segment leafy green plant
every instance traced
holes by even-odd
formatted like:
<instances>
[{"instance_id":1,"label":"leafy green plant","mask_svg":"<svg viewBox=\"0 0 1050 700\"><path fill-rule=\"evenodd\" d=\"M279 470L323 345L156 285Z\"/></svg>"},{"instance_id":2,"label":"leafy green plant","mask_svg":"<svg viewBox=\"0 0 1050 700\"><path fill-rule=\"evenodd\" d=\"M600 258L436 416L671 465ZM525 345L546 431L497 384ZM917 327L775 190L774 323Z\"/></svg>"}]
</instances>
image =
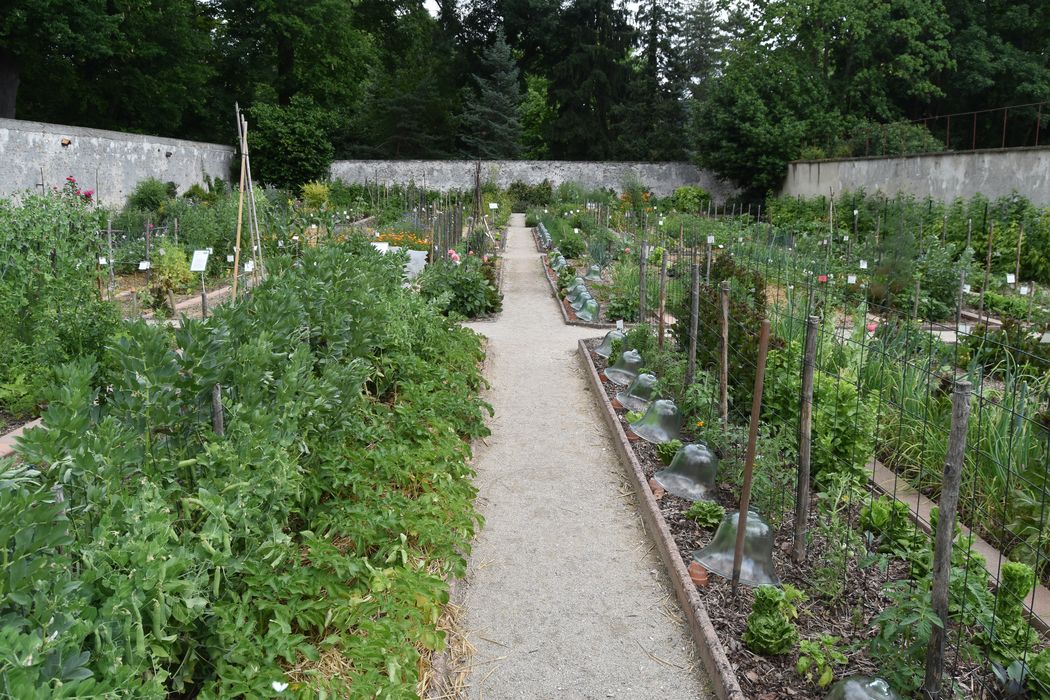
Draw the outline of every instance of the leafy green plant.
<instances>
[{"instance_id":1,"label":"leafy green plant","mask_svg":"<svg viewBox=\"0 0 1050 700\"><path fill-rule=\"evenodd\" d=\"M181 247L174 245L173 241L163 239L158 242L157 252L152 261L151 290L153 294L153 304L156 308L165 303L169 305L170 311L174 312L174 302L173 295L182 292L191 283L193 276L191 272L188 258L185 252Z\"/></svg>"},{"instance_id":2,"label":"leafy green plant","mask_svg":"<svg viewBox=\"0 0 1050 700\"><path fill-rule=\"evenodd\" d=\"M772 586L758 586L755 590L755 600L746 624L743 640L748 649L761 655L778 655L788 653L798 644L798 633L794 623L798 615L795 604L805 599L804 593L786 583L783 589Z\"/></svg>"},{"instance_id":3,"label":"leafy green plant","mask_svg":"<svg viewBox=\"0 0 1050 700\"><path fill-rule=\"evenodd\" d=\"M418 281L420 292L424 298L433 300L446 315L453 314L467 318L471 318L498 311L502 305L502 296L486 276L482 268L482 263L474 257L468 257L460 264L445 260L430 265L418 276Z\"/></svg>"},{"instance_id":4,"label":"leafy green plant","mask_svg":"<svg viewBox=\"0 0 1050 700\"><path fill-rule=\"evenodd\" d=\"M847 664L848 659L837 647L840 638L830 635L823 635L814 640L801 640L799 645L800 649L799 657L796 666L796 672L808 682L816 684L819 688L826 688L834 679L834 666Z\"/></svg>"},{"instance_id":5,"label":"leafy green plant","mask_svg":"<svg viewBox=\"0 0 1050 700\"><path fill-rule=\"evenodd\" d=\"M909 693L915 692L921 685L924 678L926 649L934 627L943 627L941 620L933 611L929 591L925 586L906 581L895 585L888 590L889 605L874 619L879 631L870 643L870 654L885 679L896 689Z\"/></svg>"},{"instance_id":6,"label":"leafy green plant","mask_svg":"<svg viewBox=\"0 0 1050 700\"><path fill-rule=\"evenodd\" d=\"M253 128L248 132L252 151L253 173L264 182L288 189L295 189L305 183L327 178L334 153L331 137L334 128L333 114L319 106L309 97L298 94L286 105L256 103L251 109Z\"/></svg>"},{"instance_id":7,"label":"leafy green plant","mask_svg":"<svg viewBox=\"0 0 1050 700\"><path fill-rule=\"evenodd\" d=\"M1017 562L1004 562L1000 569L1000 583L996 594L993 615L985 621L985 629L979 639L988 652L993 661L1002 664L1008 664L1029 654L1038 639L1038 635L1024 617L1024 601L1034 584L1034 572L1028 565Z\"/></svg>"},{"instance_id":8,"label":"leafy green plant","mask_svg":"<svg viewBox=\"0 0 1050 700\"><path fill-rule=\"evenodd\" d=\"M907 561L913 561L926 550L929 538L919 531L911 520L909 508L906 504L891 498L883 496L871 500L860 509L859 524L862 530L875 536L876 542L880 551L892 554Z\"/></svg>"},{"instance_id":9,"label":"leafy green plant","mask_svg":"<svg viewBox=\"0 0 1050 700\"><path fill-rule=\"evenodd\" d=\"M641 412L635 411L627 411L625 415L625 419L629 424L634 423L640 420L645 415Z\"/></svg>"},{"instance_id":10,"label":"leafy green plant","mask_svg":"<svg viewBox=\"0 0 1050 700\"><path fill-rule=\"evenodd\" d=\"M666 465L670 464L674 457L681 448L683 443L678 439L674 439L666 443L656 444L656 449L657 455L661 462Z\"/></svg>"},{"instance_id":11,"label":"leafy green plant","mask_svg":"<svg viewBox=\"0 0 1050 700\"><path fill-rule=\"evenodd\" d=\"M138 182L126 201L126 208L136 210L148 212L155 214L159 213L166 202L176 196L176 189L174 183L165 183L155 178L147 178Z\"/></svg>"},{"instance_id":12,"label":"leafy green plant","mask_svg":"<svg viewBox=\"0 0 1050 700\"><path fill-rule=\"evenodd\" d=\"M726 512L724 507L714 501L700 500L693 503L690 507L684 514L684 516L696 522L699 527L706 530L713 529L719 525L724 517Z\"/></svg>"}]
</instances>

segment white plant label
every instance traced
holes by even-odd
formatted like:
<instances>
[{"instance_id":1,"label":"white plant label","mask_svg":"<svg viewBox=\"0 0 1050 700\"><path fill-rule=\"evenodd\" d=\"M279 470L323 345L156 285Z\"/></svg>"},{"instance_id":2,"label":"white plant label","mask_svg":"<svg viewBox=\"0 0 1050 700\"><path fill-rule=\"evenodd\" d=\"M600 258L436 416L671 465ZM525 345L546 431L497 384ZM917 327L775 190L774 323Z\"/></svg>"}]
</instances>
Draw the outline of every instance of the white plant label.
<instances>
[{"instance_id":1,"label":"white plant label","mask_svg":"<svg viewBox=\"0 0 1050 700\"><path fill-rule=\"evenodd\" d=\"M1006 276L1006 283L1009 284L1015 284L1016 281L1014 273L1007 273Z\"/></svg>"},{"instance_id":2,"label":"white plant label","mask_svg":"<svg viewBox=\"0 0 1050 700\"><path fill-rule=\"evenodd\" d=\"M291 239L293 241L297 241L299 240L299 236L297 235L293 235Z\"/></svg>"},{"instance_id":3,"label":"white plant label","mask_svg":"<svg viewBox=\"0 0 1050 700\"><path fill-rule=\"evenodd\" d=\"M106 257L102 256L98 258L99 265L104 266L108 264L108 261Z\"/></svg>"},{"instance_id":4,"label":"white plant label","mask_svg":"<svg viewBox=\"0 0 1050 700\"><path fill-rule=\"evenodd\" d=\"M497 210L499 207L498 203L494 202L490 203L489 204L489 209L492 210Z\"/></svg>"},{"instance_id":5,"label":"white plant label","mask_svg":"<svg viewBox=\"0 0 1050 700\"><path fill-rule=\"evenodd\" d=\"M279 248L283 248L284 246L284 242L283 240L279 240L277 244Z\"/></svg>"},{"instance_id":6,"label":"white plant label","mask_svg":"<svg viewBox=\"0 0 1050 700\"><path fill-rule=\"evenodd\" d=\"M708 235L707 238L707 243L712 246L715 242L715 236L713 235Z\"/></svg>"},{"instance_id":7,"label":"white plant label","mask_svg":"<svg viewBox=\"0 0 1050 700\"><path fill-rule=\"evenodd\" d=\"M622 319L618 319L616 323L616 327L618 331L622 332L624 329L624 322Z\"/></svg>"},{"instance_id":8,"label":"white plant label","mask_svg":"<svg viewBox=\"0 0 1050 700\"><path fill-rule=\"evenodd\" d=\"M190 271L203 273L206 269L209 256L209 250L194 250L190 265Z\"/></svg>"},{"instance_id":9,"label":"white plant label","mask_svg":"<svg viewBox=\"0 0 1050 700\"><path fill-rule=\"evenodd\" d=\"M859 268L863 270L868 268L868 264L867 260L860 260L859 263Z\"/></svg>"},{"instance_id":10,"label":"white plant label","mask_svg":"<svg viewBox=\"0 0 1050 700\"><path fill-rule=\"evenodd\" d=\"M235 256L233 255L227 255L227 257L226 258L228 263L233 263L235 259Z\"/></svg>"},{"instance_id":11,"label":"white plant label","mask_svg":"<svg viewBox=\"0 0 1050 700\"><path fill-rule=\"evenodd\" d=\"M843 241L846 242L850 241L849 240L849 236L848 235L844 235L843 237Z\"/></svg>"},{"instance_id":12,"label":"white plant label","mask_svg":"<svg viewBox=\"0 0 1050 700\"><path fill-rule=\"evenodd\" d=\"M138 264L138 270L142 271L149 270L151 266L150 262L143 260Z\"/></svg>"},{"instance_id":13,"label":"white plant label","mask_svg":"<svg viewBox=\"0 0 1050 700\"><path fill-rule=\"evenodd\" d=\"M970 284L964 284L962 288L964 293L968 294L971 293L972 288Z\"/></svg>"},{"instance_id":14,"label":"white plant label","mask_svg":"<svg viewBox=\"0 0 1050 700\"><path fill-rule=\"evenodd\" d=\"M1050 331L1048 331L1043 334L1040 340L1040 343L1045 344L1050 344Z\"/></svg>"},{"instance_id":15,"label":"white plant label","mask_svg":"<svg viewBox=\"0 0 1050 700\"><path fill-rule=\"evenodd\" d=\"M254 271L254 262L250 260L244 264L244 272L249 273Z\"/></svg>"},{"instance_id":16,"label":"white plant label","mask_svg":"<svg viewBox=\"0 0 1050 700\"><path fill-rule=\"evenodd\" d=\"M851 275L848 275L847 280L848 284L856 284L857 280L857 276L853 274L849 274Z\"/></svg>"},{"instance_id":17,"label":"white plant label","mask_svg":"<svg viewBox=\"0 0 1050 700\"><path fill-rule=\"evenodd\" d=\"M573 230L574 234L578 234L580 233L580 229L574 227Z\"/></svg>"},{"instance_id":18,"label":"white plant label","mask_svg":"<svg viewBox=\"0 0 1050 700\"><path fill-rule=\"evenodd\" d=\"M1029 288L1026 286L1021 286L1019 289L1019 294L1023 296L1027 296L1029 292Z\"/></svg>"}]
</instances>

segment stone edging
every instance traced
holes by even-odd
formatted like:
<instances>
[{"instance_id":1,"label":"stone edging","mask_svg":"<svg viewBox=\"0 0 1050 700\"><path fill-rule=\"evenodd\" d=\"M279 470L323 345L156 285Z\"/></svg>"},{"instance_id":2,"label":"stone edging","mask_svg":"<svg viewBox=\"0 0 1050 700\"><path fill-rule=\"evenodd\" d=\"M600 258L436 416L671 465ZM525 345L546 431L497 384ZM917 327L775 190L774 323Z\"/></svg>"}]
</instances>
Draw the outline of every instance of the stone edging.
<instances>
[{"instance_id":1,"label":"stone edging","mask_svg":"<svg viewBox=\"0 0 1050 700\"><path fill-rule=\"evenodd\" d=\"M38 427L42 424L42 418L37 418L18 427L0 437L0 458L4 458L13 456L15 452L15 444L17 439L26 431Z\"/></svg>"},{"instance_id":2,"label":"stone edging","mask_svg":"<svg viewBox=\"0 0 1050 700\"><path fill-rule=\"evenodd\" d=\"M735 672L715 631L702 600L689 576L687 570L642 469L603 388L585 341L580 339L578 346L580 359L600 406L600 410L613 435L615 448L630 479L639 503L644 527L654 542L674 587L676 596L688 620L691 633L717 697L721 700L747 700L737 681Z\"/></svg>"},{"instance_id":3,"label":"stone edging","mask_svg":"<svg viewBox=\"0 0 1050 700\"><path fill-rule=\"evenodd\" d=\"M553 296L558 304L564 323L568 325L605 330L613 329L617 325L610 323L605 323L589 322L569 317L564 301L560 296L556 284L548 273L549 267L545 255L539 255L540 259L543 275L547 282Z\"/></svg>"}]
</instances>

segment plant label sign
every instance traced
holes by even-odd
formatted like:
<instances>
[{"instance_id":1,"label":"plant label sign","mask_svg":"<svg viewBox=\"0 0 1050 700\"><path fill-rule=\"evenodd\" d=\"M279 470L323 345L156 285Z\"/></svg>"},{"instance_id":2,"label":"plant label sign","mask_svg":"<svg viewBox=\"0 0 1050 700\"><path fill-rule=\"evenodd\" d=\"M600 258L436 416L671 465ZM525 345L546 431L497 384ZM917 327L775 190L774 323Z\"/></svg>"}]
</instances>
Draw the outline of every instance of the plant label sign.
<instances>
[{"instance_id":1,"label":"plant label sign","mask_svg":"<svg viewBox=\"0 0 1050 700\"><path fill-rule=\"evenodd\" d=\"M623 332L624 328L624 323L623 319L620 319L616 321L616 327L618 331Z\"/></svg>"},{"instance_id":2,"label":"plant label sign","mask_svg":"<svg viewBox=\"0 0 1050 700\"><path fill-rule=\"evenodd\" d=\"M1006 283L1009 284L1015 284L1016 281L1014 273L1007 273L1006 276Z\"/></svg>"},{"instance_id":3,"label":"plant label sign","mask_svg":"<svg viewBox=\"0 0 1050 700\"><path fill-rule=\"evenodd\" d=\"M284 246L284 242L283 240L279 240L277 244L279 248L283 248Z\"/></svg>"},{"instance_id":4,"label":"plant label sign","mask_svg":"<svg viewBox=\"0 0 1050 700\"><path fill-rule=\"evenodd\" d=\"M228 263L233 263L235 260L235 256L231 254L232 255L227 255L226 258Z\"/></svg>"},{"instance_id":5,"label":"plant label sign","mask_svg":"<svg viewBox=\"0 0 1050 700\"><path fill-rule=\"evenodd\" d=\"M863 270L868 269L868 261L863 259L859 261L859 268Z\"/></svg>"},{"instance_id":6,"label":"plant label sign","mask_svg":"<svg viewBox=\"0 0 1050 700\"><path fill-rule=\"evenodd\" d=\"M249 273L254 271L254 262L250 260L244 264L244 272Z\"/></svg>"},{"instance_id":7,"label":"plant label sign","mask_svg":"<svg viewBox=\"0 0 1050 700\"><path fill-rule=\"evenodd\" d=\"M1023 296L1027 296L1029 292L1029 288L1026 286L1021 286L1018 291L1019 291L1019 294Z\"/></svg>"},{"instance_id":8,"label":"plant label sign","mask_svg":"<svg viewBox=\"0 0 1050 700\"><path fill-rule=\"evenodd\" d=\"M713 235L708 235L707 237L707 241L708 245L713 245L715 242L715 236Z\"/></svg>"},{"instance_id":9,"label":"plant label sign","mask_svg":"<svg viewBox=\"0 0 1050 700\"><path fill-rule=\"evenodd\" d=\"M1040 340L1040 343L1045 344L1050 344L1050 331L1046 331L1048 332L1044 332Z\"/></svg>"},{"instance_id":10,"label":"plant label sign","mask_svg":"<svg viewBox=\"0 0 1050 700\"><path fill-rule=\"evenodd\" d=\"M489 204L489 209L492 210L497 210L499 207L498 203L494 202L490 203Z\"/></svg>"},{"instance_id":11,"label":"plant label sign","mask_svg":"<svg viewBox=\"0 0 1050 700\"><path fill-rule=\"evenodd\" d=\"M967 294L971 293L972 286L969 284L964 284L962 288L963 292Z\"/></svg>"},{"instance_id":12,"label":"plant label sign","mask_svg":"<svg viewBox=\"0 0 1050 700\"><path fill-rule=\"evenodd\" d=\"M849 274L851 275L848 275L847 280L848 284L856 284L857 280L857 276L853 274Z\"/></svg>"},{"instance_id":13,"label":"plant label sign","mask_svg":"<svg viewBox=\"0 0 1050 700\"><path fill-rule=\"evenodd\" d=\"M848 235L844 235L843 237L843 241L846 242L850 241L849 240L849 236Z\"/></svg>"},{"instance_id":14,"label":"plant label sign","mask_svg":"<svg viewBox=\"0 0 1050 700\"><path fill-rule=\"evenodd\" d=\"M99 265L104 266L108 264L108 261L106 257L102 256L100 256L98 260L99 264Z\"/></svg>"},{"instance_id":15,"label":"plant label sign","mask_svg":"<svg viewBox=\"0 0 1050 700\"><path fill-rule=\"evenodd\" d=\"M203 273L206 269L209 256L209 250L194 250L190 265L190 271Z\"/></svg>"},{"instance_id":16,"label":"plant label sign","mask_svg":"<svg viewBox=\"0 0 1050 700\"><path fill-rule=\"evenodd\" d=\"M142 271L149 270L151 267L150 261L142 260L138 266L138 270Z\"/></svg>"}]
</instances>

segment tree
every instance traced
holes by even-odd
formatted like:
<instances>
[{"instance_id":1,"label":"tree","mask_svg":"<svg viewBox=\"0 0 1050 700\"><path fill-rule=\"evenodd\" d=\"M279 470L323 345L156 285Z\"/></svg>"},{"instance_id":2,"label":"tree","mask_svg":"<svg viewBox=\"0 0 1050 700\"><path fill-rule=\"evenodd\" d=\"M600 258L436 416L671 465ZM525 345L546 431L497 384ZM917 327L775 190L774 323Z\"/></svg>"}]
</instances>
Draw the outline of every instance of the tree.
<instances>
[{"instance_id":1,"label":"tree","mask_svg":"<svg viewBox=\"0 0 1050 700\"><path fill-rule=\"evenodd\" d=\"M28 66L45 67L67 59L76 63L94 56L107 56L110 52L110 42L119 17L107 11L109 3L104 0L79 0L75 3L56 0L15 0L7 3L0 15L0 118L15 118L22 73ZM51 89L56 91L59 81L51 81Z\"/></svg>"},{"instance_id":2,"label":"tree","mask_svg":"<svg viewBox=\"0 0 1050 700\"><path fill-rule=\"evenodd\" d=\"M631 64L632 69L627 88L627 99L617 107L617 113L619 156L628 159L658 161L683 159L685 152L685 142L679 130L686 118L686 78L683 64L676 49L681 33L681 10L675 0L647 0L638 7L637 22L641 29L639 54Z\"/></svg>"},{"instance_id":3,"label":"tree","mask_svg":"<svg viewBox=\"0 0 1050 700\"><path fill-rule=\"evenodd\" d=\"M334 155L331 136L332 128L332 114L319 107L308 97L297 95L286 106L262 103L253 106L250 112L251 122L248 132L253 168L253 176L265 183L296 190L305 182L327 178Z\"/></svg>"},{"instance_id":4,"label":"tree","mask_svg":"<svg viewBox=\"0 0 1050 700\"><path fill-rule=\"evenodd\" d=\"M549 157L549 150L545 136L554 117L554 113L548 101L549 82L544 76L527 74L525 78L526 92L520 104L520 115L522 130L523 155L527 158L542 159Z\"/></svg>"},{"instance_id":5,"label":"tree","mask_svg":"<svg viewBox=\"0 0 1050 700\"><path fill-rule=\"evenodd\" d=\"M473 75L474 89L465 88L463 98L464 108L458 120L464 154L472 158L495 159L519 157L521 149L522 128L519 112L521 100L518 85L518 72L513 56L502 31L498 31L494 43L483 53L483 75Z\"/></svg>"},{"instance_id":6,"label":"tree","mask_svg":"<svg viewBox=\"0 0 1050 700\"><path fill-rule=\"evenodd\" d=\"M26 82L20 99L23 116L41 120L168 135L220 136L204 124L209 106L210 88L214 83L215 71L209 60L212 49L211 31L216 25L215 18L205 11L206 6L194 0L152 0L148 4L130 0L113 0L109 5L113 27L102 47L68 53L57 53L24 68ZM231 109L224 115L232 130Z\"/></svg>"},{"instance_id":7,"label":"tree","mask_svg":"<svg viewBox=\"0 0 1050 700\"><path fill-rule=\"evenodd\" d=\"M712 0L696 0L685 10L682 19L681 40L675 48L680 52L683 71L686 76L691 95L694 99L702 100L706 94L710 81L716 77L726 42L717 8Z\"/></svg>"},{"instance_id":8,"label":"tree","mask_svg":"<svg viewBox=\"0 0 1050 700\"><path fill-rule=\"evenodd\" d=\"M549 56L550 104L556 115L549 126L548 139L552 157L572 159L616 159L617 145L613 118L617 105L621 102L629 75L625 62L633 43L634 33L623 10L613 5L612 0L574 0L560 15L553 47Z\"/></svg>"}]
</instances>

